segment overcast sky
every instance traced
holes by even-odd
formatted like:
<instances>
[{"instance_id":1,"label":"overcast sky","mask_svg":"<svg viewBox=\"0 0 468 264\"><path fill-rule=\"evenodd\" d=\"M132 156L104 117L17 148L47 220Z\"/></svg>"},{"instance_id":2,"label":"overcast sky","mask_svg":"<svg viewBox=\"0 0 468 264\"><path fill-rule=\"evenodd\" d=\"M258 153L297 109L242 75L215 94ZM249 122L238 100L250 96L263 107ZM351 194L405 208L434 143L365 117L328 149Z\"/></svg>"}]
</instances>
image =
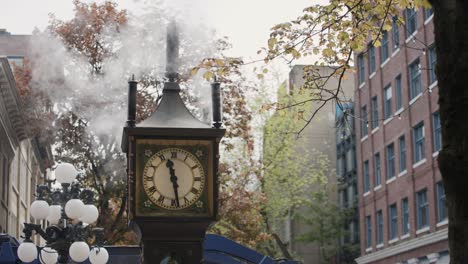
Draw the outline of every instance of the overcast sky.
<instances>
[{"instance_id":1,"label":"overcast sky","mask_svg":"<svg viewBox=\"0 0 468 264\"><path fill-rule=\"evenodd\" d=\"M303 8L318 1L315 0L291 0L287 1L281 0L167 0L168 4L187 10L194 16L212 25L219 34L228 36L233 44L232 56L254 57L259 48L266 45L270 27L277 23L285 22L296 17L301 14ZM73 17L73 7L72 0L0 0L0 28L5 28L13 34L30 34L34 28L44 29L48 23L48 13L54 13L59 19L67 19ZM120 7L127 9L131 12L138 12L139 6L143 5L144 0L116 0Z\"/></svg>"}]
</instances>

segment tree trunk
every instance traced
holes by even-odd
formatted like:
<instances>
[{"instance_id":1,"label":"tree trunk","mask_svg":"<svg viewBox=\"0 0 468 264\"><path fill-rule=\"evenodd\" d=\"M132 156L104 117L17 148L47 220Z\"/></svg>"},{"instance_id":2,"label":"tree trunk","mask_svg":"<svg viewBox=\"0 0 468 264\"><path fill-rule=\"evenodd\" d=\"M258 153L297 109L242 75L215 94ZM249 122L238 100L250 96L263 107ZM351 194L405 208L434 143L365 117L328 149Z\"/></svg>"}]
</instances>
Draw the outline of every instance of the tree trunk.
<instances>
[{"instance_id":1,"label":"tree trunk","mask_svg":"<svg viewBox=\"0 0 468 264\"><path fill-rule=\"evenodd\" d=\"M434 18L437 59L437 72L439 92L439 102L442 127L442 138L443 146L438 158L439 165L445 188L449 219L449 237L450 259L452 264L468 263L468 86L468 2L464 0L430 0L434 10Z\"/></svg>"}]
</instances>

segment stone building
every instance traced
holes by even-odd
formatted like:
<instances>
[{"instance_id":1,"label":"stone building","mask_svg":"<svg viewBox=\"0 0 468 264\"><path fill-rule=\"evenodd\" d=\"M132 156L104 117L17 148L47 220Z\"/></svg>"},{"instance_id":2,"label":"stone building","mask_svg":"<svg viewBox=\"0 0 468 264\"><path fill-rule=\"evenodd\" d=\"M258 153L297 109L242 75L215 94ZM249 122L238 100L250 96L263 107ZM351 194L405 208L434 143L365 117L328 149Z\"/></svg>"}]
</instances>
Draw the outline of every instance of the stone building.
<instances>
[{"instance_id":1,"label":"stone building","mask_svg":"<svg viewBox=\"0 0 468 264\"><path fill-rule=\"evenodd\" d=\"M438 89L435 71L436 58L432 19L433 15L431 9L403 10L405 24L399 26L394 20L392 30L384 33L381 47L374 47L370 41L366 50L355 57L357 71L355 100L356 108L357 163L361 241L361 257L356 259L358 264L371 263L381 264L388 263L412 264L419 263L448 263L447 210L445 204L445 196L437 161L438 152L441 148L441 128L438 109Z\"/></svg>"},{"instance_id":2,"label":"stone building","mask_svg":"<svg viewBox=\"0 0 468 264\"><path fill-rule=\"evenodd\" d=\"M340 247L338 259L338 263L343 264L354 263L354 259L359 256L360 251L359 234L358 192L356 161L356 146L354 122L354 104L350 102L342 105L342 109L337 107L335 116L336 132L336 148L337 156L336 169L339 205L342 210L346 211L347 216L344 222L342 235L339 243Z\"/></svg>"},{"instance_id":3,"label":"stone building","mask_svg":"<svg viewBox=\"0 0 468 264\"><path fill-rule=\"evenodd\" d=\"M4 29L0 29L0 233L7 233L19 239L22 232L22 223L36 221L30 217L29 207L34 198L36 184L43 182L46 168L50 167L52 162L52 155L50 146L44 146L40 144L37 138L30 138L28 124L25 120L24 111L14 78L13 67L22 67L24 58L28 55L29 35L12 35Z\"/></svg>"},{"instance_id":4,"label":"stone building","mask_svg":"<svg viewBox=\"0 0 468 264\"><path fill-rule=\"evenodd\" d=\"M328 173L328 182L332 185L336 185L337 181L335 166L337 154L336 143L336 129L335 118L337 107L335 101L330 101L325 104L302 132L299 140L297 140L298 151L298 155L301 155L299 149L305 148L325 154L329 161L330 167ZM281 233L281 239L288 244L289 250L297 254L306 263L320 263L321 253L319 247L316 243L307 243L299 241L298 237L302 234L308 231L308 226L300 221L290 218L285 221L283 229ZM304 85L304 67L309 67L306 65L295 65L289 73L289 91L296 89ZM344 100L351 98L354 86L353 74L348 74L344 79L342 83L342 92L339 96ZM329 76L336 70L332 67L326 66L313 66L315 72L321 76ZM332 90L337 88L338 83L338 79L333 77L326 83L324 88ZM330 199L337 203L338 199L336 189L330 194ZM318 108L319 102L312 102L311 112ZM306 208L300 209L307 215Z\"/></svg>"}]
</instances>

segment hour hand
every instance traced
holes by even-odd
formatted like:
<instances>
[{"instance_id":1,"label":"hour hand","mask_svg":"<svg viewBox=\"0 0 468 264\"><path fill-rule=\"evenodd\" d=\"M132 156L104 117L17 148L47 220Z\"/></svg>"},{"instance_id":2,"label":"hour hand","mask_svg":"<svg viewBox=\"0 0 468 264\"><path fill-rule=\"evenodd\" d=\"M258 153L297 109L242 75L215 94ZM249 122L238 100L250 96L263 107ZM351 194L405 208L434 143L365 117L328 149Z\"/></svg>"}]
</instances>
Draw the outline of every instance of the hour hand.
<instances>
[{"instance_id":1,"label":"hour hand","mask_svg":"<svg viewBox=\"0 0 468 264\"><path fill-rule=\"evenodd\" d=\"M174 189L176 205L177 207L181 206L179 204L178 191L177 177L175 174L175 169L173 168L174 164L171 160L166 161L166 165L169 169L170 175L170 180L172 183Z\"/></svg>"}]
</instances>

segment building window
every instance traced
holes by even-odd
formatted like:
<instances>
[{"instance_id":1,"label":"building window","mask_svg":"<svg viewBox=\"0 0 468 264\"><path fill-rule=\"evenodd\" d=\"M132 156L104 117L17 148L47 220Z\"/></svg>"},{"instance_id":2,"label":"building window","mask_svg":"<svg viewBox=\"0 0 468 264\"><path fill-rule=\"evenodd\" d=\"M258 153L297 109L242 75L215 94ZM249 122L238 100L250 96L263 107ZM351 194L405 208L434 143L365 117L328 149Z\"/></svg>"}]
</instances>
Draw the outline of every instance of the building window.
<instances>
[{"instance_id":1,"label":"building window","mask_svg":"<svg viewBox=\"0 0 468 264\"><path fill-rule=\"evenodd\" d=\"M425 227L428 226L429 222L429 211L427 199L427 191L425 188L424 190L417 192L417 205L416 203L417 211L417 228L420 229Z\"/></svg>"},{"instance_id":2,"label":"building window","mask_svg":"<svg viewBox=\"0 0 468 264\"><path fill-rule=\"evenodd\" d=\"M424 131L424 126L423 122L421 122L413 128L413 150L414 154L413 159L413 163L419 162L425 158L425 152Z\"/></svg>"},{"instance_id":3,"label":"building window","mask_svg":"<svg viewBox=\"0 0 468 264\"><path fill-rule=\"evenodd\" d=\"M358 78L359 84L363 83L365 80L365 67L364 58L363 54L359 54L357 58L358 62Z\"/></svg>"},{"instance_id":4,"label":"building window","mask_svg":"<svg viewBox=\"0 0 468 264\"><path fill-rule=\"evenodd\" d=\"M371 42L368 46L369 64L369 74L370 74L374 73L376 68L375 63L375 48L373 44Z\"/></svg>"},{"instance_id":5,"label":"building window","mask_svg":"<svg viewBox=\"0 0 468 264\"><path fill-rule=\"evenodd\" d=\"M406 9L406 25L407 35L410 35L417 31L417 21L416 10L414 9Z\"/></svg>"},{"instance_id":6,"label":"building window","mask_svg":"<svg viewBox=\"0 0 468 264\"><path fill-rule=\"evenodd\" d=\"M387 179L389 179L395 177L395 161L394 144L392 143L386 147L387 157Z\"/></svg>"},{"instance_id":7,"label":"building window","mask_svg":"<svg viewBox=\"0 0 468 264\"><path fill-rule=\"evenodd\" d=\"M392 88L390 85L385 88L384 89L384 116L386 120L392 116Z\"/></svg>"},{"instance_id":8,"label":"building window","mask_svg":"<svg viewBox=\"0 0 468 264\"><path fill-rule=\"evenodd\" d=\"M354 153L353 149L349 149L346 153L346 172L350 172L354 169L355 165L354 157Z\"/></svg>"},{"instance_id":9,"label":"building window","mask_svg":"<svg viewBox=\"0 0 468 264\"><path fill-rule=\"evenodd\" d=\"M393 40L393 46L394 50L397 50L399 47L399 32L398 21L398 17L396 16L394 16L392 20L392 24Z\"/></svg>"},{"instance_id":10,"label":"building window","mask_svg":"<svg viewBox=\"0 0 468 264\"><path fill-rule=\"evenodd\" d=\"M372 101L372 106L371 104L372 110L372 120L371 125L372 129L378 127L378 105L377 96L375 96L371 99Z\"/></svg>"},{"instance_id":11,"label":"building window","mask_svg":"<svg viewBox=\"0 0 468 264\"><path fill-rule=\"evenodd\" d=\"M389 240L394 239L398 237L398 218L397 207L396 203L389 206Z\"/></svg>"},{"instance_id":12,"label":"building window","mask_svg":"<svg viewBox=\"0 0 468 264\"><path fill-rule=\"evenodd\" d=\"M426 20L430 18L433 14L433 9L431 8L424 8L424 19Z\"/></svg>"},{"instance_id":13,"label":"building window","mask_svg":"<svg viewBox=\"0 0 468 264\"><path fill-rule=\"evenodd\" d=\"M381 166L380 157L380 153L376 153L374 156L374 176L375 186L379 186L381 183Z\"/></svg>"},{"instance_id":14,"label":"building window","mask_svg":"<svg viewBox=\"0 0 468 264\"><path fill-rule=\"evenodd\" d=\"M446 201L445 191L442 180L436 184L437 198L437 204L438 218L438 222L440 222L446 219L447 219L448 214L447 210Z\"/></svg>"},{"instance_id":15,"label":"building window","mask_svg":"<svg viewBox=\"0 0 468 264\"><path fill-rule=\"evenodd\" d=\"M378 244L382 244L383 242L383 219L382 210L378 210L380 211L377 211L377 238L376 243Z\"/></svg>"},{"instance_id":16,"label":"building window","mask_svg":"<svg viewBox=\"0 0 468 264\"><path fill-rule=\"evenodd\" d=\"M409 205L408 198L404 198L402 201L402 234L408 234L410 228L409 223Z\"/></svg>"},{"instance_id":17,"label":"building window","mask_svg":"<svg viewBox=\"0 0 468 264\"><path fill-rule=\"evenodd\" d=\"M398 141L399 141L399 172L402 172L406 170L406 152L405 141L405 137L403 136L401 136Z\"/></svg>"},{"instance_id":18,"label":"building window","mask_svg":"<svg viewBox=\"0 0 468 264\"><path fill-rule=\"evenodd\" d=\"M396 99L396 110L398 110L402 108L402 94L401 79L401 75L400 75L396 77L395 81Z\"/></svg>"},{"instance_id":19,"label":"building window","mask_svg":"<svg viewBox=\"0 0 468 264\"><path fill-rule=\"evenodd\" d=\"M389 58L388 38L388 33L387 31L383 31L382 35L381 48L381 61L383 62Z\"/></svg>"},{"instance_id":20,"label":"building window","mask_svg":"<svg viewBox=\"0 0 468 264\"><path fill-rule=\"evenodd\" d=\"M341 208L346 208L348 204L347 189L344 189L339 191L340 193L340 204Z\"/></svg>"},{"instance_id":21,"label":"building window","mask_svg":"<svg viewBox=\"0 0 468 264\"><path fill-rule=\"evenodd\" d=\"M368 133L368 122L367 111L367 107L365 106L363 106L361 110L361 129L362 137L366 136Z\"/></svg>"},{"instance_id":22,"label":"building window","mask_svg":"<svg viewBox=\"0 0 468 264\"><path fill-rule=\"evenodd\" d=\"M442 141L441 134L441 128L440 115L438 111L434 113L433 114L433 134L434 148L434 152L439 151L440 151L441 147L441 139Z\"/></svg>"},{"instance_id":23,"label":"building window","mask_svg":"<svg viewBox=\"0 0 468 264\"><path fill-rule=\"evenodd\" d=\"M421 73L419 59L416 60L416 61L411 64L410 64L409 68L410 80L410 94L412 100L414 98L422 92L421 79Z\"/></svg>"},{"instance_id":24,"label":"building window","mask_svg":"<svg viewBox=\"0 0 468 264\"><path fill-rule=\"evenodd\" d=\"M8 199L8 189L9 185L8 181L9 171L9 164L7 159L1 152L0 154L0 200L3 200L7 205ZM4 230L0 230L0 232L2 231Z\"/></svg>"},{"instance_id":25,"label":"building window","mask_svg":"<svg viewBox=\"0 0 468 264\"><path fill-rule=\"evenodd\" d=\"M22 56L7 56L9 63L12 67L13 68L23 68L24 64L24 57Z\"/></svg>"},{"instance_id":26,"label":"building window","mask_svg":"<svg viewBox=\"0 0 468 264\"><path fill-rule=\"evenodd\" d=\"M349 230L350 236L349 234L350 240L350 242L353 243L358 242L358 238L357 225L355 220L352 220L349 224Z\"/></svg>"},{"instance_id":27,"label":"building window","mask_svg":"<svg viewBox=\"0 0 468 264\"><path fill-rule=\"evenodd\" d=\"M343 158L344 160L343 156L339 156L337 160L337 171L338 176L342 177L344 174L344 163Z\"/></svg>"},{"instance_id":28,"label":"building window","mask_svg":"<svg viewBox=\"0 0 468 264\"><path fill-rule=\"evenodd\" d=\"M368 192L370 189L370 184L369 167L369 162L370 161L366 160L363 165L364 187L364 192Z\"/></svg>"},{"instance_id":29,"label":"building window","mask_svg":"<svg viewBox=\"0 0 468 264\"><path fill-rule=\"evenodd\" d=\"M367 248L371 248L372 246L372 229L371 220L371 216L366 216L366 246Z\"/></svg>"},{"instance_id":30,"label":"building window","mask_svg":"<svg viewBox=\"0 0 468 264\"><path fill-rule=\"evenodd\" d=\"M430 84L434 83L437 79L436 72L435 72L437 61L436 49L435 46L431 46L428 51L429 63L429 82Z\"/></svg>"}]
</instances>

